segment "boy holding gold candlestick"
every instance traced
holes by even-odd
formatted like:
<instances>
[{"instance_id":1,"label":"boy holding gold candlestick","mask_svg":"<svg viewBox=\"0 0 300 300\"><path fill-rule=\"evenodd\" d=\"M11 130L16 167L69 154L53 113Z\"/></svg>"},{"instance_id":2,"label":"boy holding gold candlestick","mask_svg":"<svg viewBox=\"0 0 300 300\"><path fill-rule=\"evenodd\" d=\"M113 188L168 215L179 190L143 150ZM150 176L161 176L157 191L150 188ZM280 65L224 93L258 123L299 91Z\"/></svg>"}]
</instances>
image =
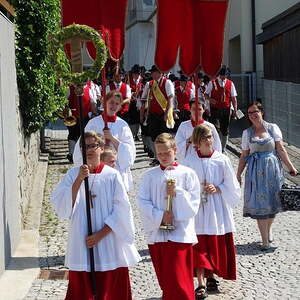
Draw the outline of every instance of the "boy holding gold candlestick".
<instances>
[{"instance_id":1,"label":"boy holding gold candlestick","mask_svg":"<svg viewBox=\"0 0 300 300\"><path fill-rule=\"evenodd\" d=\"M148 245L151 257L158 280L163 293L162 299L167 300L181 299L182 300L194 300L192 245L197 242L194 224L194 218L199 208L200 202L200 185L196 173L191 169L182 165L178 165L175 161L176 149L174 137L170 134L166 133L162 133L155 139L155 148L160 165L146 172L143 177L138 195L138 200L145 231L148 237Z\"/></svg>"}]
</instances>

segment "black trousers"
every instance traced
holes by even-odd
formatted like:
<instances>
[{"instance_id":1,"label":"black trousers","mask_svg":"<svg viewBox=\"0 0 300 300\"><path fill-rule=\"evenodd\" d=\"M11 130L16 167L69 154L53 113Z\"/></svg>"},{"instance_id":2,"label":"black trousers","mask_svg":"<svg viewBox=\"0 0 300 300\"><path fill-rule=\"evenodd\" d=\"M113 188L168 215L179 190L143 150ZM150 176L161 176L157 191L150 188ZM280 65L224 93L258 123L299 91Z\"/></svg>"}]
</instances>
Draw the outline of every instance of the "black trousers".
<instances>
[{"instance_id":1,"label":"black trousers","mask_svg":"<svg viewBox=\"0 0 300 300\"><path fill-rule=\"evenodd\" d=\"M162 133L170 133L170 128L169 130L166 126L166 122L164 120L164 114L158 115L151 113L149 113L148 120L148 129L149 135L150 135L153 142L154 142L157 136Z\"/></svg>"},{"instance_id":2,"label":"black trousers","mask_svg":"<svg viewBox=\"0 0 300 300\"><path fill-rule=\"evenodd\" d=\"M220 133L224 136L228 136L229 134L229 127L231 115L231 109L219 109L211 107L211 115L209 119L209 122L213 123L215 126L218 132Z\"/></svg>"},{"instance_id":3,"label":"black trousers","mask_svg":"<svg viewBox=\"0 0 300 300\"><path fill-rule=\"evenodd\" d=\"M80 135L80 119L77 119L77 121L75 125L73 126L67 126L68 132L68 140L78 141L77 140L79 139ZM90 119L87 117L85 118L84 119L84 128Z\"/></svg>"}]
</instances>

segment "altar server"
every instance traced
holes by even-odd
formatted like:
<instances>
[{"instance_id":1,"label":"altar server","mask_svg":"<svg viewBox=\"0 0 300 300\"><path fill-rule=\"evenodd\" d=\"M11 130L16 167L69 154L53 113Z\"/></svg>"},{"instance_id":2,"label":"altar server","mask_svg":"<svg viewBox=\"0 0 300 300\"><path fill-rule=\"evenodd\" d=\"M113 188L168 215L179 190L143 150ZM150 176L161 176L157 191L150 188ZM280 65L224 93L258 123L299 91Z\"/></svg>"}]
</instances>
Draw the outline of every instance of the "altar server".
<instances>
[{"instance_id":1,"label":"altar server","mask_svg":"<svg viewBox=\"0 0 300 300\"><path fill-rule=\"evenodd\" d=\"M85 131L93 130L104 136L106 140L108 140L110 145L117 151L117 161L116 168L121 173L127 192L132 188L132 177L130 169L134 162L136 154L135 145L131 131L127 123L116 115L122 103L122 96L118 91L113 91L106 94L108 130L104 130L104 121L102 115L96 117L89 121L85 128ZM82 164L82 157L79 145L77 141L73 156L74 164L78 166Z\"/></svg>"},{"instance_id":2,"label":"altar server","mask_svg":"<svg viewBox=\"0 0 300 300\"><path fill-rule=\"evenodd\" d=\"M203 299L207 296L206 289L209 291L218 291L218 284L213 275L214 274L229 280L236 280L236 266L235 249L233 235L235 228L232 209L238 202L240 198L240 186L236 178L235 173L228 157L218 151L214 151L212 130L207 126L203 125L199 125L193 130L192 141L196 150L188 154L184 162L184 164L194 169L198 176L201 187L201 204L195 220L195 226L198 239L198 244L194 246L194 266L199 281L199 285L195 292L196 294L196 299ZM208 277L205 287L205 277Z\"/></svg>"},{"instance_id":3,"label":"altar server","mask_svg":"<svg viewBox=\"0 0 300 300\"><path fill-rule=\"evenodd\" d=\"M196 109L195 98L190 102L191 110L191 120L186 121L181 123L179 127L175 137L177 150L177 158L181 163L189 153L193 151L192 143L191 139L194 127L196 126L195 119L196 121ZM213 149L218 151L222 151L222 148L219 136L215 127L213 124L206 121L203 118L204 109L202 104L199 102L198 118L199 124L203 124L211 128L213 136Z\"/></svg>"},{"instance_id":4,"label":"altar server","mask_svg":"<svg viewBox=\"0 0 300 300\"><path fill-rule=\"evenodd\" d=\"M199 208L200 200L200 188L197 176L193 170L182 165L178 165L175 161L175 156L176 150L175 141L172 135L167 133L163 133L158 136L155 141L155 146L157 155L160 165L148 171L144 174L138 194L138 200L145 231L148 237L148 245L151 257L158 280L163 293L162 300L172 300L176 299L185 300L194 300L194 295L192 255L192 244L197 242L195 231L194 217ZM166 196L168 195L173 198L172 205L172 210L167 210L167 205ZM173 230L160 229L162 224L164 228L167 226L174 226ZM173 183L170 183L169 179L173 179Z\"/></svg>"},{"instance_id":5,"label":"altar server","mask_svg":"<svg viewBox=\"0 0 300 300\"><path fill-rule=\"evenodd\" d=\"M90 131L85 133L85 137L87 156L87 164L70 169L51 195L51 202L59 218L70 220L70 227L66 257L66 265L69 269L69 283L66 298L68 300L84 300L93 299L91 290L89 253L88 248L93 248L94 252L96 283L98 300L118 300L116 299L132 300L128 267L137 263L140 258L134 244L134 227L132 211L122 179L118 171L100 162L100 156L104 148L104 139L96 132ZM86 211L85 190L83 181L86 176L89 180L91 208L91 218L93 234L88 236Z\"/></svg>"}]
</instances>

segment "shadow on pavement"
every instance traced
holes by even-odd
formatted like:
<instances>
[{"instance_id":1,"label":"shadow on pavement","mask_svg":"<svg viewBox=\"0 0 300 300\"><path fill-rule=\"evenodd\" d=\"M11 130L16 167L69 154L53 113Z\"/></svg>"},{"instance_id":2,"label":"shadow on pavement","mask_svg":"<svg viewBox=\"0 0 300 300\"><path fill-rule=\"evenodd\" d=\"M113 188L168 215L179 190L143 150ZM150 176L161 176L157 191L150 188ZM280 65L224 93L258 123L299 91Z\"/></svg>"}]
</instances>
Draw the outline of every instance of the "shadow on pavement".
<instances>
[{"instance_id":1,"label":"shadow on pavement","mask_svg":"<svg viewBox=\"0 0 300 300\"><path fill-rule=\"evenodd\" d=\"M236 246L237 254L240 255L258 255L266 253L272 253L278 248L276 247L270 247L270 249L263 251L261 249L261 243L257 242L250 242L252 243L242 244L237 244Z\"/></svg>"}]
</instances>

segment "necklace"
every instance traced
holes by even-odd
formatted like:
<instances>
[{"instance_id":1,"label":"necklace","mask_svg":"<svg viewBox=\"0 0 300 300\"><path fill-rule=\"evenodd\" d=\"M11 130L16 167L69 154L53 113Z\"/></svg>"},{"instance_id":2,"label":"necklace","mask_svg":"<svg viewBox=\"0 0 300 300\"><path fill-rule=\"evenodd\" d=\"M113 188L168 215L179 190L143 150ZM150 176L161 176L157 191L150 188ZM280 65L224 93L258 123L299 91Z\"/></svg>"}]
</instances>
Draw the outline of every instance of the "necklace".
<instances>
[{"instance_id":1,"label":"necklace","mask_svg":"<svg viewBox=\"0 0 300 300\"><path fill-rule=\"evenodd\" d=\"M202 188L201 195L201 201L204 203L206 203L208 199L208 194L206 190L205 191L205 186L207 183L207 176L209 164L209 162L211 161L207 160L206 168L204 168L204 158L210 158L210 156L208 157L202 157L198 154L200 154L199 150L197 153L200 157L201 161L201 168L203 176L201 184Z\"/></svg>"},{"instance_id":2,"label":"necklace","mask_svg":"<svg viewBox=\"0 0 300 300\"><path fill-rule=\"evenodd\" d=\"M98 174L102 171L104 164L102 163L100 163L97 168L94 169L95 172L91 186L89 190L89 195L91 208L93 209L93 197L94 199L97 195L96 194L92 194L92 190L97 173Z\"/></svg>"}]
</instances>

